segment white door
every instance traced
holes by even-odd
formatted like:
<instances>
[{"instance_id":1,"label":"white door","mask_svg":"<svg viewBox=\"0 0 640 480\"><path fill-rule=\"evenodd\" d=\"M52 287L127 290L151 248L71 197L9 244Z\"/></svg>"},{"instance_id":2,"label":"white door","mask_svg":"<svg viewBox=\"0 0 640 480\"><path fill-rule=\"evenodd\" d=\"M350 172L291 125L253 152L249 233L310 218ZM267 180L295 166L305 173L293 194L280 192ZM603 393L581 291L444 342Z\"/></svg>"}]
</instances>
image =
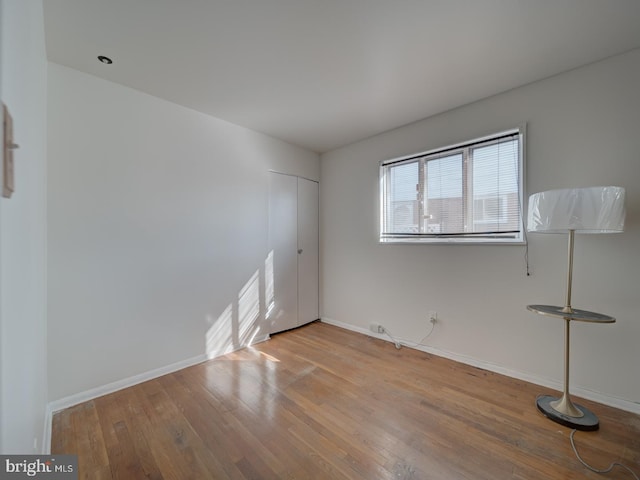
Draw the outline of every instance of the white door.
<instances>
[{"instance_id":1,"label":"white door","mask_svg":"<svg viewBox=\"0 0 640 480\"><path fill-rule=\"evenodd\" d=\"M318 183L293 176L271 172L270 177L269 216L269 257L272 265L269 269L273 278L272 298L268 299L268 318L270 334L293 328L317 319L319 311L318 300Z\"/></svg>"},{"instance_id":2,"label":"white door","mask_svg":"<svg viewBox=\"0 0 640 480\"><path fill-rule=\"evenodd\" d=\"M297 215L298 231L298 321L300 325L319 319L319 300L318 296L319 286L319 223L318 214L319 204L318 183L298 177L298 211Z\"/></svg>"},{"instance_id":3,"label":"white door","mask_svg":"<svg viewBox=\"0 0 640 480\"><path fill-rule=\"evenodd\" d=\"M268 317L270 333L286 330L298 326L297 279L297 177L274 173L270 173L269 214L269 242L270 256L272 260L273 290L272 304L268 311Z\"/></svg>"}]
</instances>

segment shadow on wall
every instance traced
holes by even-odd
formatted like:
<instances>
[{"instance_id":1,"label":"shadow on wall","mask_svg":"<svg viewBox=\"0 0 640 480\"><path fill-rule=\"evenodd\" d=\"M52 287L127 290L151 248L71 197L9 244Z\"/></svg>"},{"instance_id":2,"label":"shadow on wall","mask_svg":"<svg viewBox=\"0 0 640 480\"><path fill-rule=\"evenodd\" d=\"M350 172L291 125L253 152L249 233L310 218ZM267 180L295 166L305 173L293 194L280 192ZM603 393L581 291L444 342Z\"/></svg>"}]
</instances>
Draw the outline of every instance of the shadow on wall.
<instances>
[{"instance_id":1,"label":"shadow on wall","mask_svg":"<svg viewBox=\"0 0 640 480\"><path fill-rule=\"evenodd\" d=\"M264 266L255 271L240 290L234 302L228 304L221 314L216 318L212 315L207 315L206 320L209 326L205 336L205 350L207 358L210 359L268 339L270 323L269 318L275 304L273 250L265 258Z\"/></svg>"}]
</instances>

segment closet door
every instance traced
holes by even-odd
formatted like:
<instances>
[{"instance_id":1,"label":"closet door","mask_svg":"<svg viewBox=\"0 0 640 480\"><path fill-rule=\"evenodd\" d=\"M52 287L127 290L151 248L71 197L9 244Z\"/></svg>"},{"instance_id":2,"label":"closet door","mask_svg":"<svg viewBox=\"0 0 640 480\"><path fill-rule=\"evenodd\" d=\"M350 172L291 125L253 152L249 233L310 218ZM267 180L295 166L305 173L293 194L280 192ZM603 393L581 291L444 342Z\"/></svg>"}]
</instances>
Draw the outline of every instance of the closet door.
<instances>
[{"instance_id":1,"label":"closet door","mask_svg":"<svg viewBox=\"0 0 640 480\"><path fill-rule=\"evenodd\" d=\"M298 326L298 303L297 280L298 273L297 258L297 177L274 173L270 173L269 214L269 245L270 253L273 264L272 272L273 278L273 295L272 304L269 308L268 318L270 333L286 330Z\"/></svg>"},{"instance_id":2,"label":"closet door","mask_svg":"<svg viewBox=\"0 0 640 480\"><path fill-rule=\"evenodd\" d=\"M298 178L298 204L297 221L298 231L297 235L298 241L298 321L300 325L319 319L319 220L318 216L319 204L319 187L317 182Z\"/></svg>"},{"instance_id":3,"label":"closet door","mask_svg":"<svg viewBox=\"0 0 640 480\"><path fill-rule=\"evenodd\" d=\"M269 222L269 245L272 262L273 292L271 299L267 298L269 328L272 333L294 328L319 318L318 286L319 282L318 253L319 232L318 223L318 183L298 177L271 172L270 177Z\"/></svg>"}]
</instances>

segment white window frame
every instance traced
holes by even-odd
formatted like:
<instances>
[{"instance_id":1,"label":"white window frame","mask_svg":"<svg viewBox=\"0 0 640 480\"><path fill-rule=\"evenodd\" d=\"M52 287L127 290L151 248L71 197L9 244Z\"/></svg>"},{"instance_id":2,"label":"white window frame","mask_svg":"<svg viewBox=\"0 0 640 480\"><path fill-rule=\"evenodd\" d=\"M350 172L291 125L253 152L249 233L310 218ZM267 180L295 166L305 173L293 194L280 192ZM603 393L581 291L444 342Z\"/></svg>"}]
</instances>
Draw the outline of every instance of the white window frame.
<instances>
[{"instance_id":1,"label":"white window frame","mask_svg":"<svg viewBox=\"0 0 640 480\"><path fill-rule=\"evenodd\" d=\"M525 206L525 180L526 124L514 128L460 143L405 156L383 161L379 165L379 242L383 244L394 244L403 243L416 244L497 244L522 245L526 243L523 214ZM456 234L442 234L438 232L404 234L385 234L384 229L386 174L389 170L390 165L408 164L417 161L426 162L425 158L432 159L459 151L467 151L477 145L494 142L509 136L513 136L518 139L518 197L519 225L515 233L481 234L462 233ZM464 222L474 224L473 205L473 199L470 195L470 189L466 187L463 191L463 201L469 206ZM466 165L464 169L466 173L463 182L468 184L471 177L472 165ZM425 175L420 174L420 190L422 190ZM422 199L420 194L416 204L421 205ZM463 162L467 162L468 158L465 152Z\"/></svg>"}]
</instances>

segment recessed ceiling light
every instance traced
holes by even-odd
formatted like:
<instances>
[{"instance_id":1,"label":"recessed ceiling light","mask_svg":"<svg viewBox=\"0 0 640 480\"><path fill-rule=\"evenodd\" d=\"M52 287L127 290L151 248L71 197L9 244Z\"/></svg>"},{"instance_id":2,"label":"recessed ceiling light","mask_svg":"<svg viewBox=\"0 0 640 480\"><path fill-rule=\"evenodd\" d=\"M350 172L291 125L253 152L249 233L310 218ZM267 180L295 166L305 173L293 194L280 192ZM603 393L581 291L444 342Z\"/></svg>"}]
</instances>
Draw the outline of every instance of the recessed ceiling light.
<instances>
[{"instance_id":1,"label":"recessed ceiling light","mask_svg":"<svg viewBox=\"0 0 640 480\"><path fill-rule=\"evenodd\" d=\"M108 57L100 55L100 56L97 57L100 62L108 65L113 63L113 61Z\"/></svg>"}]
</instances>

